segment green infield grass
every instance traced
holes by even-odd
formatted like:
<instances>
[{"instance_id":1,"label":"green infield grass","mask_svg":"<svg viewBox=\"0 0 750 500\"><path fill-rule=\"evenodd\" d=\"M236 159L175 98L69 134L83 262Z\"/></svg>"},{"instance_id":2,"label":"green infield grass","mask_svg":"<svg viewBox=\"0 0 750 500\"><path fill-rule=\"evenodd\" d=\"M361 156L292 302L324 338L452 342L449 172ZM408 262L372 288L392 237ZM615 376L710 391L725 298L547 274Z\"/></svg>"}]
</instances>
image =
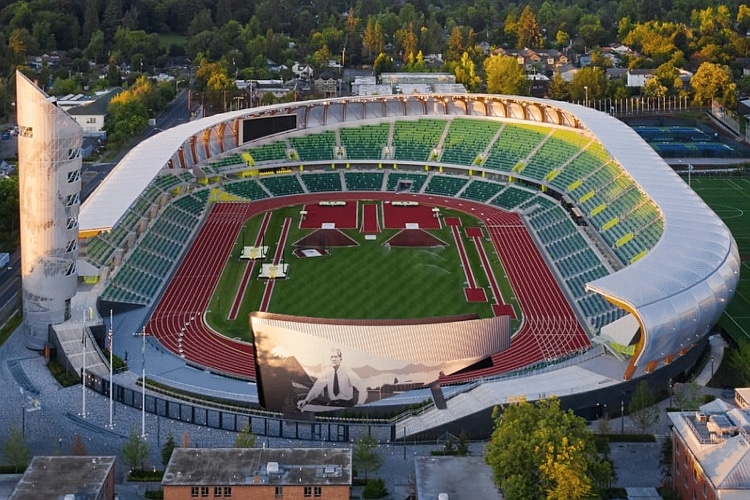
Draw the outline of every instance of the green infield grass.
<instances>
[{"instance_id":1,"label":"green infield grass","mask_svg":"<svg viewBox=\"0 0 750 500\"><path fill-rule=\"evenodd\" d=\"M356 230L342 230L358 245L351 247L331 247L327 256L303 258L293 255L294 243L313 231L298 229L301 205L274 210L263 244L270 247L266 261L270 263L276 250L284 219L288 217L293 220L284 250L283 262L289 264L288 278L275 281L269 312L323 318L362 319L407 319L475 313L484 318L492 316L489 281L480 265L480 259L473 240L463 237L464 246L478 287L484 288L488 298L485 303L468 303L463 295L466 279L450 228L428 231L448 245L444 247L388 247L383 244L398 231L388 230L379 233L375 240L368 240ZM255 244L263 216L259 215L248 220L239 234L211 300L207 319L212 328L228 336L250 341L249 314L259 309L266 281L258 279L259 263L254 270L236 320L227 319L247 263L238 259L242 247ZM522 315L501 265L488 238L483 238L482 243L492 265L505 301L514 306L518 319ZM443 216L461 218L464 227L479 225L479 221L467 214L444 209ZM511 328L517 328L521 321L515 320Z\"/></svg>"},{"instance_id":2,"label":"green infield grass","mask_svg":"<svg viewBox=\"0 0 750 500\"><path fill-rule=\"evenodd\" d=\"M733 338L750 341L750 266L750 225L747 220L750 215L750 179L738 177L707 177L693 175L691 181L691 186L722 219L730 229L738 245L742 261L740 273L740 280L734 297L720 320L720 324Z\"/></svg>"}]
</instances>

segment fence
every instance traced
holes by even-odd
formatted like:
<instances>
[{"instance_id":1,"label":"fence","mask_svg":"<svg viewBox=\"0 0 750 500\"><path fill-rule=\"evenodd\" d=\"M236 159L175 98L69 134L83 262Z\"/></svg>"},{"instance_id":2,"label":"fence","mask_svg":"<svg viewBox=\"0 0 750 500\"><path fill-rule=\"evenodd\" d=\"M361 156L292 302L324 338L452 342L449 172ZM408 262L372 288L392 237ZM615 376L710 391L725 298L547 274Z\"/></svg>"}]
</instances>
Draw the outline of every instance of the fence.
<instances>
[{"instance_id":1,"label":"fence","mask_svg":"<svg viewBox=\"0 0 750 500\"><path fill-rule=\"evenodd\" d=\"M213 407L205 400L201 405L151 394L145 394L145 411L153 415L221 430L235 432L247 429L258 436L300 440L332 442L353 442L365 436L374 436L380 443L395 442L395 424L382 422L371 422L363 420L349 422L329 417L313 417L310 421L296 420L273 414L256 414L250 409L235 407L231 410ZM113 384L113 400L117 402L142 411L143 395L141 390ZM110 387L109 380L88 372L84 382L88 388L108 398Z\"/></svg>"},{"instance_id":2,"label":"fence","mask_svg":"<svg viewBox=\"0 0 750 500\"><path fill-rule=\"evenodd\" d=\"M682 96L667 96L663 97L635 97L619 99L593 99L576 102L578 104L595 109L602 112L616 116L631 116L681 113L688 111L705 111L705 108L695 107L689 107L689 98Z\"/></svg>"}]
</instances>

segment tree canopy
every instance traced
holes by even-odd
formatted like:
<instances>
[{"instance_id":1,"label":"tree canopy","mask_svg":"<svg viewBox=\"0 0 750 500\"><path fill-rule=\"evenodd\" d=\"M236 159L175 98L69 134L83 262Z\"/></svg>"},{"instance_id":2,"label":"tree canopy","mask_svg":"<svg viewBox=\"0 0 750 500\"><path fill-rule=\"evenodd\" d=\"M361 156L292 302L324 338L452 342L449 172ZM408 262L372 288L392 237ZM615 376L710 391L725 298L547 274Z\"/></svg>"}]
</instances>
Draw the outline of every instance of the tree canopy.
<instances>
[{"instance_id":1,"label":"tree canopy","mask_svg":"<svg viewBox=\"0 0 750 500\"><path fill-rule=\"evenodd\" d=\"M532 403L524 401L495 409L493 413L494 429L486 449L485 460L492 469L495 482L508 500L553 499L574 499L589 498L609 481L611 474L610 464L599 458L593 436L586 428L586 421L569 410L562 410L558 399L552 398Z\"/></svg>"}]
</instances>

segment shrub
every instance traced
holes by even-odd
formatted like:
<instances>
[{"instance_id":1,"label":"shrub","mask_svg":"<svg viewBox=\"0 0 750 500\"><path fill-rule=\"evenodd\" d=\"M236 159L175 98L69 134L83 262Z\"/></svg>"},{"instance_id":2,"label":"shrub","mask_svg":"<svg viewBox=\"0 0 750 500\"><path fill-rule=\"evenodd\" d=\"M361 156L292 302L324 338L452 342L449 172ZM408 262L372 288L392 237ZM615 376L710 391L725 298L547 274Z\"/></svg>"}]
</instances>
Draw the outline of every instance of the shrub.
<instances>
[{"instance_id":1,"label":"shrub","mask_svg":"<svg viewBox=\"0 0 750 500\"><path fill-rule=\"evenodd\" d=\"M48 368L53 376L62 387L69 387L80 383L80 377L76 372L67 370L63 365L56 361L50 360L47 365Z\"/></svg>"},{"instance_id":2,"label":"shrub","mask_svg":"<svg viewBox=\"0 0 750 500\"><path fill-rule=\"evenodd\" d=\"M383 480L379 478L369 479L363 490L362 498L367 499L373 499L382 498L388 495L388 492L386 488Z\"/></svg>"}]
</instances>

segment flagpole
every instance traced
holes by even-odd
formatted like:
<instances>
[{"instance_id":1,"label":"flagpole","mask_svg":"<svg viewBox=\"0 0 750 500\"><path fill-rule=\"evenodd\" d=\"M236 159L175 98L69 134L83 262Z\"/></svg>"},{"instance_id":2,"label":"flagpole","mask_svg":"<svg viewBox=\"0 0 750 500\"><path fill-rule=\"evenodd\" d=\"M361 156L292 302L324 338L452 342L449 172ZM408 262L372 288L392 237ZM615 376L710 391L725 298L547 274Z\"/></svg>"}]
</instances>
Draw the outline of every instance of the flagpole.
<instances>
[{"instance_id":1,"label":"flagpole","mask_svg":"<svg viewBox=\"0 0 750 500\"><path fill-rule=\"evenodd\" d=\"M110 370L109 405L109 426L111 430L113 427L113 313L110 309L110 325L108 337L109 344Z\"/></svg>"},{"instance_id":2,"label":"flagpole","mask_svg":"<svg viewBox=\"0 0 750 500\"><path fill-rule=\"evenodd\" d=\"M81 413L82 418L86 418L86 386L85 384L86 370L86 311L85 308L82 312L82 319L83 323L82 334L83 351L82 368L82 415Z\"/></svg>"},{"instance_id":3,"label":"flagpole","mask_svg":"<svg viewBox=\"0 0 750 500\"><path fill-rule=\"evenodd\" d=\"M141 438L145 439L146 435L145 428L145 381L146 377L145 362L145 341L146 333L145 326L144 324L142 335L142 406L141 419L142 429Z\"/></svg>"}]
</instances>

